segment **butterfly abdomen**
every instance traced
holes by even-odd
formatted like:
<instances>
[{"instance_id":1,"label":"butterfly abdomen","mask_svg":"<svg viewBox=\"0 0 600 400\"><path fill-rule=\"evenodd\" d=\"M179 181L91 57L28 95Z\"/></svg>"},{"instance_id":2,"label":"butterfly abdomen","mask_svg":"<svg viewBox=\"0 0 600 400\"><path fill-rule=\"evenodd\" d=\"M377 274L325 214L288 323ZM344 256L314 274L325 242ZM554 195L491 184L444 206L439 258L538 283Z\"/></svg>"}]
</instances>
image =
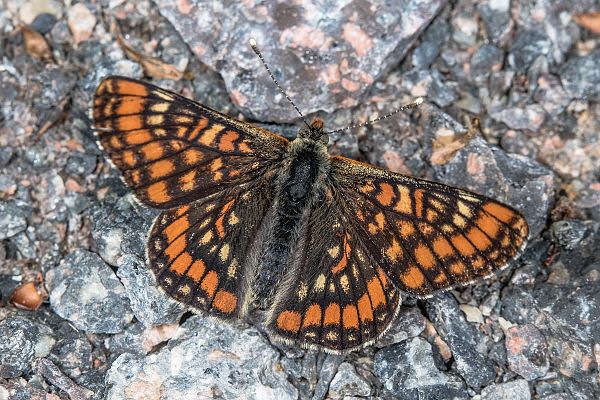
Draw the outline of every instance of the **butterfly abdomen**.
<instances>
[{"instance_id":1,"label":"butterfly abdomen","mask_svg":"<svg viewBox=\"0 0 600 400\"><path fill-rule=\"evenodd\" d=\"M267 306L266 302L274 292L286 271L286 266L289 265L290 253L297 239L297 233L303 220L304 213L314 200L327 158L321 157L320 150L312 143L306 142L290 154L288 167L278 185L276 197L276 206L270 239L264 250L264 256L260 263L257 273L255 285L255 296L259 301L261 308Z\"/></svg>"}]
</instances>

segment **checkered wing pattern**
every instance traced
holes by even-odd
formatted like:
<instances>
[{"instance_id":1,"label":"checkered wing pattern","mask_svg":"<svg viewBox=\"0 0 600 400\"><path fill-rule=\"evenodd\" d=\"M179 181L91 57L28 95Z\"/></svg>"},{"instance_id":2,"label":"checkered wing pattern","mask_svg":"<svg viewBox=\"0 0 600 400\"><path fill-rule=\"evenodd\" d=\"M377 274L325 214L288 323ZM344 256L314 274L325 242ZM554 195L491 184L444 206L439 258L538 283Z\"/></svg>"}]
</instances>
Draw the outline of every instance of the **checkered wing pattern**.
<instances>
[{"instance_id":1,"label":"checkered wing pattern","mask_svg":"<svg viewBox=\"0 0 600 400\"><path fill-rule=\"evenodd\" d=\"M527 241L528 227L525 218L512 208L483 196L443 185L397 174L341 157L332 157L329 188L313 212L303 239L298 273L286 286L285 301L277 302L270 320L272 330L282 339L305 346L324 347L331 351L352 350L373 341L388 328L399 307L399 291L421 298L429 298L437 292L468 284L479 278L487 277L504 268L516 257ZM316 273L311 273L315 265L321 266Z\"/></svg>"},{"instance_id":2,"label":"checkered wing pattern","mask_svg":"<svg viewBox=\"0 0 600 400\"><path fill-rule=\"evenodd\" d=\"M343 186L341 190L346 196L345 206L350 215L355 215L354 229L364 240L370 254L377 259L379 265L398 289L416 297L427 298L440 291L468 284L479 278L485 278L506 267L512 259L518 256L528 239L528 226L526 220L519 212L508 206L484 196L456 188L393 173L341 157L332 157L333 173Z\"/></svg>"},{"instance_id":3,"label":"checkered wing pattern","mask_svg":"<svg viewBox=\"0 0 600 400\"><path fill-rule=\"evenodd\" d=\"M151 230L147 247L148 262L160 285L169 295L196 310L202 310L224 319L239 315L243 265L248 249L273 198L274 177L288 144L287 140L272 133L235 120L174 93L143 82L120 77L108 77L99 84L94 100L94 119L100 143L140 201L147 205L162 209Z\"/></svg>"},{"instance_id":4,"label":"checkered wing pattern","mask_svg":"<svg viewBox=\"0 0 600 400\"><path fill-rule=\"evenodd\" d=\"M391 323L400 303L399 293L366 246L365 241L349 222L348 216L340 207L341 197L345 194L337 192L331 184L325 191L321 200L317 202L318 207L314 209L302 233L293 271L281 287L280 297L275 300L269 323L270 330L275 333L276 338L305 347L323 347L330 351L351 350L371 342L383 333Z\"/></svg>"},{"instance_id":5,"label":"checkered wing pattern","mask_svg":"<svg viewBox=\"0 0 600 400\"><path fill-rule=\"evenodd\" d=\"M134 190L138 199L145 204L157 208L166 209L189 203L229 187L252 181L274 166L289 143L286 139L267 131L228 117L184 97L143 82L121 77L107 77L99 85L94 98L93 116L100 143L112 161L121 171L128 186Z\"/></svg>"},{"instance_id":6,"label":"checkered wing pattern","mask_svg":"<svg viewBox=\"0 0 600 400\"><path fill-rule=\"evenodd\" d=\"M164 212L158 217L151 231L147 249L148 260L159 284L170 296L196 310L201 310L223 319L239 316L244 296L242 292L244 265L250 248L273 197L272 176L266 175L259 180Z\"/></svg>"}]
</instances>

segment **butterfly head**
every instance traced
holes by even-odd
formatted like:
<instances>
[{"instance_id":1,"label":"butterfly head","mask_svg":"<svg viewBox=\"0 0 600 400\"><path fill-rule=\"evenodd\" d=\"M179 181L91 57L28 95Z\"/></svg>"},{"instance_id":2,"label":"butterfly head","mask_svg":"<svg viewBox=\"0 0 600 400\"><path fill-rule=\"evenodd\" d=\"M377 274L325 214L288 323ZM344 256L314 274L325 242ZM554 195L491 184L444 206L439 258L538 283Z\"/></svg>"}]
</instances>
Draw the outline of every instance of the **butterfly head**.
<instances>
[{"instance_id":1,"label":"butterfly head","mask_svg":"<svg viewBox=\"0 0 600 400\"><path fill-rule=\"evenodd\" d=\"M320 142L326 145L329 139L329 135L324 130L324 123L322 119L315 118L308 127L301 129L299 133L299 137L303 138L307 138L316 141Z\"/></svg>"}]
</instances>

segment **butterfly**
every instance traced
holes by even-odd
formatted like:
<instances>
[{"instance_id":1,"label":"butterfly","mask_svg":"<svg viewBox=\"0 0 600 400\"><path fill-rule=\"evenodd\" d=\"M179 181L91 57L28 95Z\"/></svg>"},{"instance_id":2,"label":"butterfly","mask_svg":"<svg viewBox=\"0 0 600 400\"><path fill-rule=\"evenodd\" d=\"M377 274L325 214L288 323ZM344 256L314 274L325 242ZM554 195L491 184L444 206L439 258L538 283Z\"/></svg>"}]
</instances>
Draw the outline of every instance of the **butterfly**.
<instances>
[{"instance_id":1,"label":"butterfly","mask_svg":"<svg viewBox=\"0 0 600 400\"><path fill-rule=\"evenodd\" d=\"M94 97L93 116L100 144L141 203L162 210L150 230L147 245L147 260L159 286L171 297L193 310L224 320L243 319L257 311L271 338L292 345L338 353L357 349L376 341L389 327L400 309L401 293L423 299L492 275L517 257L527 242L528 226L524 217L512 207L468 191L396 173L344 157L327 154L328 136L320 119L299 130L297 137L290 141L267 130L234 119L180 95L144 82L111 75L100 83Z\"/></svg>"}]
</instances>

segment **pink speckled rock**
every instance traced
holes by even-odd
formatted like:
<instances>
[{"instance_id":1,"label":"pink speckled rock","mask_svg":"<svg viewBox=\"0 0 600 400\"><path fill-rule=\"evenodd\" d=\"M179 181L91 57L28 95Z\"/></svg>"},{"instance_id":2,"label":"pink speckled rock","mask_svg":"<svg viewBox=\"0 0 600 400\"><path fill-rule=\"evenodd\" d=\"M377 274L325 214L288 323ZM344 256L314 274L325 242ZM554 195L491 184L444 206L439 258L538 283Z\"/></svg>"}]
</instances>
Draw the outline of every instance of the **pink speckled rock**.
<instances>
[{"instance_id":1,"label":"pink speckled rock","mask_svg":"<svg viewBox=\"0 0 600 400\"><path fill-rule=\"evenodd\" d=\"M242 111L261 120L288 122L296 119L297 115L271 81L247 42L254 37L276 76L303 112L307 114L320 110L329 112L341 107L351 107L360 103L363 96L382 73L395 65L403 58L413 41L446 2L445 0L424 1L420 0L394 1L361 0L317 3L301 0L291 3L249 0L238 2L228 2L185 0L174 2L158 0L159 10L176 28L200 61L221 74L233 101Z\"/></svg>"}]
</instances>

